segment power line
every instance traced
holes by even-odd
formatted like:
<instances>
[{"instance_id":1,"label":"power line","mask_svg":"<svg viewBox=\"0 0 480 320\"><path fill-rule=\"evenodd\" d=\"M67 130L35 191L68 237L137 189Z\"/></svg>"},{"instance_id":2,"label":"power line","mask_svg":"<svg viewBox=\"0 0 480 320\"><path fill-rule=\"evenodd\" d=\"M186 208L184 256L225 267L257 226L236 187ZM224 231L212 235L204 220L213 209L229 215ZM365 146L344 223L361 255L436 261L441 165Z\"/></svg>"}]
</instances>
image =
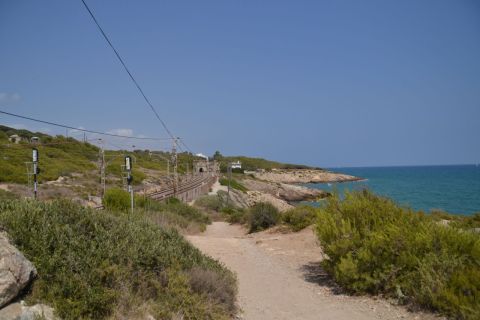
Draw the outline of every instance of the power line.
<instances>
[{"instance_id":1,"label":"power line","mask_svg":"<svg viewBox=\"0 0 480 320\"><path fill-rule=\"evenodd\" d=\"M160 138L140 137L128 136L109 133L96 131L87 129L77 128L70 126L42 120L37 119L8 112L0 110L0 113L15 117L32 121L46 124L64 128L90 133L96 134L121 138L127 139L146 140L163 141L167 140L171 140L171 138Z\"/></svg>"},{"instance_id":2,"label":"power line","mask_svg":"<svg viewBox=\"0 0 480 320\"><path fill-rule=\"evenodd\" d=\"M76 141L63 141L59 142L41 143L34 143L30 142L29 144L21 144L13 143L0 145L0 146L5 147L11 147L26 148L30 148L33 146L37 146L41 147L48 146L65 145L72 144L78 144L83 142L79 141L75 140ZM98 139L89 139L84 142L91 142L96 140Z\"/></svg>"},{"instance_id":3,"label":"power line","mask_svg":"<svg viewBox=\"0 0 480 320\"><path fill-rule=\"evenodd\" d=\"M111 48L129 76L139 91L142 96L153 112L171 138L173 139L175 138L168 128L165 123L160 117L156 110L150 101L145 94L143 90L134 77L128 68L120 55L102 28L91 10L86 3L85 0L81 0L83 4L88 12L101 33Z\"/></svg>"},{"instance_id":4,"label":"power line","mask_svg":"<svg viewBox=\"0 0 480 320\"><path fill-rule=\"evenodd\" d=\"M182 144L186 149L187 150L191 153L193 154L193 152L186 144L183 139L179 139Z\"/></svg>"}]
</instances>

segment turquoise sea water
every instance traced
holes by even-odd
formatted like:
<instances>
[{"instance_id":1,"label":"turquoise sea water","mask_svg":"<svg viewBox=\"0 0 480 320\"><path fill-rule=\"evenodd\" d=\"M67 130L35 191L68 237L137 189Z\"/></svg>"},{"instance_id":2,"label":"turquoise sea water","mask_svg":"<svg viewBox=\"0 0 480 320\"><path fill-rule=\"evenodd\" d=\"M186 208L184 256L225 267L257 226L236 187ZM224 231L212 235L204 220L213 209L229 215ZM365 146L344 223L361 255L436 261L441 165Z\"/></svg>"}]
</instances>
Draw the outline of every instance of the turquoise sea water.
<instances>
[{"instance_id":1,"label":"turquoise sea water","mask_svg":"<svg viewBox=\"0 0 480 320\"><path fill-rule=\"evenodd\" d=\"M429 211L433 209L441 209L448 212L458 214L472 214L480 211L480 165L452 165L450 166L424 166L390 167L341 168L332 168L331 171L344 173L364 178L364 181L326 184L309 184L305 186L331 191L335 189L342 193L345 189L349 190L367 187L374 192L391 198L400 204L409 206L417 210Z\"/></svg>"}]
</instances>

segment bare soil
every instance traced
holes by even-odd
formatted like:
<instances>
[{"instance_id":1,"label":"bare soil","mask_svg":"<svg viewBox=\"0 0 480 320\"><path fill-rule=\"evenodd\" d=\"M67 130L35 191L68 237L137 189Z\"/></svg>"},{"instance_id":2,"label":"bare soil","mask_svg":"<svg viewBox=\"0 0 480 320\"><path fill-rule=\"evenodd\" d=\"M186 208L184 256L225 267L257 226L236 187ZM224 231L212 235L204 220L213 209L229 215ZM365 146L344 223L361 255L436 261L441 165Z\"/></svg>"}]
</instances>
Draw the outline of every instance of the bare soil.
<instances>
[{"instance_id":1,"label":"bare soil","mask_svg":"<svg viewBox=\"0 0 480 320\"><path fill-rule=\"evenodd\" d=\"M321 250L316 241L313 231L309 228L297 233L281 233L279 229L247 235L245 229L237 225L230 225L224 222L213 222L202 235L188 236L189 240L203 252L222 262L237 274L239 282L238 302L241 312L238 317L245 320L322 319L336 319L340 320L359 319L441 319L434 315L421 312L409 312L406 307L395 305L381 298L364 296L358 297L346 295L319 266L322 256Z\"/></svg>"}]
</instances>

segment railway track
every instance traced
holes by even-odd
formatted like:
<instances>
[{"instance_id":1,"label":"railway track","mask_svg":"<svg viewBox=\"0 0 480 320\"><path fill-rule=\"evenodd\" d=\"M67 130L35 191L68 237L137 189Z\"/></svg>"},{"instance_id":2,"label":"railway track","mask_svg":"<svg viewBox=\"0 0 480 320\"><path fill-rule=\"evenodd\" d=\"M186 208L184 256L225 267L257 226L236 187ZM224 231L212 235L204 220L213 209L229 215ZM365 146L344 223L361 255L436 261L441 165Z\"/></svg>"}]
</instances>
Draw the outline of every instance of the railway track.
<instances>
[{"instance_id":1,"label":"railway track","mask_svg":"<svg viewBox=\"0 0 480 320\"><path fill-rule=\"evenodd\" d=\"M176 192L176 196L180 196L181 198L185 197L181 195L187 195L185 198L187 198L189 193L193 193L197 190L201 190L201 188L208 186L208 189L217 177L209 175L199 175L190 180L184 182L179 184ZM153 192L147 194L147 196L155 200L161 201L169 198L175 196L175 191L173 187L170 188Z\"/></svg>"}]
</instances>

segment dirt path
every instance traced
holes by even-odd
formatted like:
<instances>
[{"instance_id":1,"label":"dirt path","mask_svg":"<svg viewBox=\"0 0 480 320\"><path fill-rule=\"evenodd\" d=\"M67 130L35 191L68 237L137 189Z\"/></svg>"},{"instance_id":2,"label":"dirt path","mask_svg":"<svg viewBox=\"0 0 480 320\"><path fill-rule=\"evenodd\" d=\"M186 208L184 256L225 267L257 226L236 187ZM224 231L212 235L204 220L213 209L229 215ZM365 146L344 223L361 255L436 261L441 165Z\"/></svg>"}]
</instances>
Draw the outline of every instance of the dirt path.
<instances>
[{"instance_id":1,"label":"dirt path","mask_svg":"<svg viewBox=\"0 0 480 320\"><path fill-rule=\"evenodd\" d=\"M408 312L404 307L394 306L381 299L375 300L369 297L354 297L338 294L338 290L317 265L321 258L321 253L311 229L307 229L299 233L291 233L285 234L264 232L247 236L241 227L221 222L214 222L204 234L187 237L191 242L205 253L221 261L238 275L239 283L239 304L243 312L240 317L247 320L322 319L350 320L377 319L438 319L431 315Z\"/></svg>"}]
</instances>

